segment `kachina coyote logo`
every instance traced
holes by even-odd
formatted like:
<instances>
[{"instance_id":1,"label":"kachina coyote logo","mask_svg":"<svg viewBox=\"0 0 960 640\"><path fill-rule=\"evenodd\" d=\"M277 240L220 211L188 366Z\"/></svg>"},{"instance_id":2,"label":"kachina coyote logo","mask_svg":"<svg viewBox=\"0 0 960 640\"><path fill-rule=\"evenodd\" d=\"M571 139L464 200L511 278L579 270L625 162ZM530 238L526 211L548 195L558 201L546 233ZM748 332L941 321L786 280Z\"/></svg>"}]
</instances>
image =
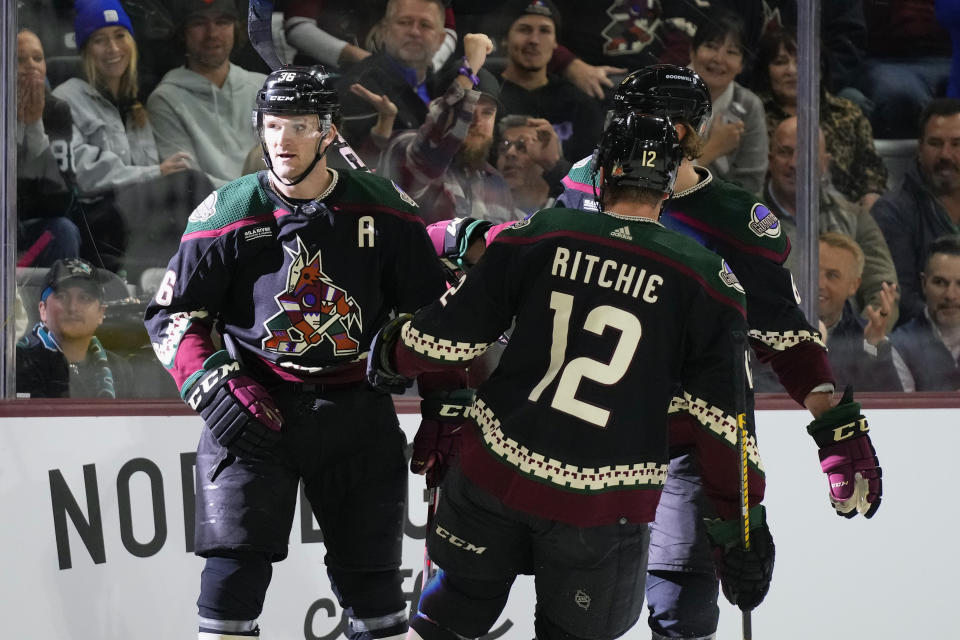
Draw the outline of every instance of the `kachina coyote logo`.
<instances>
[{"instance_id":1,"label":"kachina coyote logo","mask_svg":"<svg viewBox=\"0 0 960 640\"><path fill-rule=\"evenodd\" d=\"M296 250L284 247L294 260L288 269L287 290L274 297L281 311L267 320L264 325L269 335L263 341L263 349L280 353L301 354L326 339L332 345L335 356L358 354L359 344L349 330L354 326L358 332L362 331L361 309L347 292L337 286L323 273L320 252L311 256L298 236Z\"/></svg>"}]
</instances>

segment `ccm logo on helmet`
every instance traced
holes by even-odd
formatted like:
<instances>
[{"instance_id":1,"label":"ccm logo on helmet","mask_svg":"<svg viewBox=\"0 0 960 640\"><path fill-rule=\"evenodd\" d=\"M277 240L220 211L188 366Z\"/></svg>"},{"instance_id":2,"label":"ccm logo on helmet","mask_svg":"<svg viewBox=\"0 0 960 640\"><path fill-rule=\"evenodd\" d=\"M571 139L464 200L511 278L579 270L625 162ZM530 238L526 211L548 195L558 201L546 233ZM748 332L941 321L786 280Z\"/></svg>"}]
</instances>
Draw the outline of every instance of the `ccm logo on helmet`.
<instances>
[{"instance_id":1,"label":"ccm logo on helmet","mask_svg":"<svg viewBox=\"0 0 960 640\"><path fill-rule=\"evenodd\" d=\"M286 102L290 101L294 101L295 97L294 96L278 95L270 95L269 101L282 101Z\"/></svg>"}]
</instances>

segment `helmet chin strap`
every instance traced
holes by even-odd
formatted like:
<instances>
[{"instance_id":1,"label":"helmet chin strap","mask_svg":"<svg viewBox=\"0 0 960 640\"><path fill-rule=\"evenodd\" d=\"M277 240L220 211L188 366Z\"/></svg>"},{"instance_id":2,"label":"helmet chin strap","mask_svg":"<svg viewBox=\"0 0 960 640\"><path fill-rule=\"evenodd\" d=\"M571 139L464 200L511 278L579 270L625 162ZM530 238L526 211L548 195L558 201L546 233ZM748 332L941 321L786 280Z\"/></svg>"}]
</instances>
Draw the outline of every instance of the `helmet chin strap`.
<instances>
[{"instance_id":1,"label":"helmet chin strap","mask_svg":"<svg viewBox=\"0 0 960 640\"><path fill-rule=\"evenodd\" d=\"M298 177L289 182L285 181L275 172L264 142L261 142L264 153L264 160L275 179L285 186L294 186L302 182L311 173L318 163L324 156L330 145L329 145L321 151L321 147L323 142L323 136L318 144L315 156L308 168Z\"/></svg>"}]
</instances>

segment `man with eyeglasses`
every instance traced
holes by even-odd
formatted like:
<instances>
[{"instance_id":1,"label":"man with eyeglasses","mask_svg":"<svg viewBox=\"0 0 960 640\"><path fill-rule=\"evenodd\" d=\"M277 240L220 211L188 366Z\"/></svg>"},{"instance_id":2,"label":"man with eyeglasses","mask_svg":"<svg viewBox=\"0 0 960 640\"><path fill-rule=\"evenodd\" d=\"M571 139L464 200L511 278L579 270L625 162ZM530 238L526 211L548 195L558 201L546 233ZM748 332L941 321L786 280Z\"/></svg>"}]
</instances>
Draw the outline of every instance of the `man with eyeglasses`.
<instances>
[{"instance_id":1,"label":"man with eyeglasses","mask_svg":"<svg viewBox=\"0 0 960 640\"><path fill-rule=\"evenodd\" d=\"M533 118L523 115L511 115L502 119L498 125L497 169L502 175L510 189L515 207L524 218L541 209L551 207L555 200L555 194L547 172L555 166L561 158L559 140L550 123L543 118Z\"/></svg>"}]
</instances>

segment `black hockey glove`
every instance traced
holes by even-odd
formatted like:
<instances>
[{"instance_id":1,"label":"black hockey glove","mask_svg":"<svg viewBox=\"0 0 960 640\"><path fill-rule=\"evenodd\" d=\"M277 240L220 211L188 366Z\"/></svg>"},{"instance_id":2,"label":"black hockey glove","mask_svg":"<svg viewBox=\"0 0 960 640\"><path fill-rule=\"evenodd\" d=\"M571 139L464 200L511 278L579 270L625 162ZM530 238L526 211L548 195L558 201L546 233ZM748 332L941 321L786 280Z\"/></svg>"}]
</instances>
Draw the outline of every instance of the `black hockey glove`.
<instances>
[{"instance_id":1,"label":"black hockey glove","mask_svg":"<svg viewBox=\"0 0 960 640\"><path fill-rule=\"evenodd\" d=\"M848 386L840 402L809 424L807 429L818 445L821 468L828 478L830 501L837 514L850 519L859 513L870 519L880 506L882 494L882 471L868 432L869 428L866 419L861 413L861 405L853 400L852 388Z\"/></svg>"},{"instance_id":2,"label":"black hockey glove","mask_svg":"<svg viewBox=\"0 0 960 640\"><path fill-rule=\"evenodd\" d=\"M402 326L413 318L412 314L400 314L395 318L389 320L377 333L371 341L367 362L367 380L372 387L378 390L394 394L402 394L413 385L413 379L400 375L395 369L392 360L392 354L401 334Z\"/></svg>"},{"instance_id":3,"label":"black hockey glove","mask_svg":"<svg viewBox=\"0 0 960 640\"><path fill-rule=\"evenodd\" d=\"M439 486L458 452L459 437L463 427L470 418L470 412L474 399L474 389L458 389L447 391L434 391L424 396L421 402L421 423L414 438L410 466L411 472L425 475L428 489Z\"/></svg>"},{"instance_id":4,"label":"black hockey glove","mask_svg":"<svg viewBox=\"0 0 960 640\"><path fill-rule=\"evenodd\" d=\"M203 364L205 373L184 391L184 398L188 405L199 413L215 438L229 453L239 458L260 459L265 458L281 437L282 416L266 389L249 377L243 374L240 363L232 359L226 351L221 350L209 357Z\"/></svg>"},{"instance_id":5,"label":"black hockey glove","mask_svg":"<svg viewBox=\"0 0 960 640\"><path fill-rule=\"evenodd\" d=\"M766 522L765 509L761 504L750 509L750 550L743 549L740 533L743 524L738 520L706 520L707 534L714 548L714 562L724 595L730 603L745 611L754 609L762 602L769 589L775 560L775 546Z\"/></svg>"}]
</instances>

